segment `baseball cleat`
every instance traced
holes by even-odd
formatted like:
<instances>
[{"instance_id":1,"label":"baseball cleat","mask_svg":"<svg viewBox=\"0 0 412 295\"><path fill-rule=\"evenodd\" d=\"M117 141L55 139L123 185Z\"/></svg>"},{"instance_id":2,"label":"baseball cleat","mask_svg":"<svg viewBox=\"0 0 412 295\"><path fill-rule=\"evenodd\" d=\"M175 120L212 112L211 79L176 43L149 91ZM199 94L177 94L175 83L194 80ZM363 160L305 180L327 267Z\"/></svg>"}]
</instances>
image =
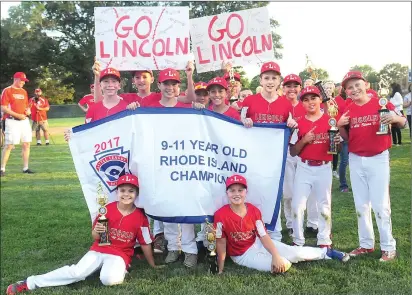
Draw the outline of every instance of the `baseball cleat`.
<instances>
[{"instance_id":1,"label":"baseball cleat","mask_svg":"<svg viewBox=\"0 0 412 295\"><path fill-rule=\"evenodd\" d=\"M329 258L338 260L344 262L346 262L350 259L350 255L347 253L339 251L334 249L328 248L326 254Z\"/></svg>"},{"instance_id":2,"label":"baseball cleat","mask_svg":"<svg viewBox=\"0 0 412 295\"><path fill-rule=\"evenodd\" d=\"M185 253L184 265L189 268L195 267L197 264L197 254L187 253Z\"/></svg>"},{"instance_id":3,"label":"baseball cleat","mask_svg":"<svg viewBox=\"0 0 412 295\"><path fill-rule=\"evenodd\" d=\"M164 244L165 240L164 238L164 234L157 234L155 238L153 245L154 243L154 253L157 254L162 254L165 250Z\"/></svg>"},{"instance_id":4,"label":"baseball cleat","mask_svg":"<svg viewBox=\"0 0 412 295\"><path fill-rule=\"evenodd\" d=\"M179 259L180 253L179 251L169 251L165 259L165 263L167 264L175 262Z\"/></svg>"},{"instance_id":5,"label":"baseball cleat","mask_svg":"<svg viewBox=\"0 0 412 295\"><path fill-rule=\"evenodd\" d=\"M394 260L396 258L396 254L397 254L395 250L393 251L381 251L382 253L382 257L378 260L381 262L385 262Z\"/></svg>"},{"instance_id":6,"label":"baseball cleat","mask_svg":"<svg viewBox=\"0 0 412 295\"><path fill-rule=\"evenodd\" d=\"M367 254L374 252L374 248L370 249L362 248L363 247L359 247L355 249L348 254L352 257L355 257L360 255Z\"/></svg>"},{"instance_id":7,"label":"baseball cleat","mask_svg":"<svg viewBox=\"0 0 412 295\"><path fill-rule=\"evenodd\" d=\"M30 174L34 174L35 172L29 169L25 169L27 170L23 170L23 173Z\"/></svg>"},{"instance_id":8,"label":"baseball cleat","mask_svg":"<svg viewBox=\"0 0 412 295\"><path fill-rule=\"evenodd\" d=\"M12 295L26 291L28 291L29 290L27 285L26 281L19 281L19 282L9 285L6 291L6 294L8 295Z\"/></svg>"}]
</instances>

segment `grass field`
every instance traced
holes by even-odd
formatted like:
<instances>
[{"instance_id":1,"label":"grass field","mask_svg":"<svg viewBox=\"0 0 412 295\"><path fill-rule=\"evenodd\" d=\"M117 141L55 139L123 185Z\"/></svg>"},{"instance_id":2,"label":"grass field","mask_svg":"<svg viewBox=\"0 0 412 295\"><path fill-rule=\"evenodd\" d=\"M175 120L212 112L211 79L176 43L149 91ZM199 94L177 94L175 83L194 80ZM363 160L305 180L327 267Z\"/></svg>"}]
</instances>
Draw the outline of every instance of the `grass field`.
<instances>
[{"instance_id":1,"label":"grass field","mask_svg":"<svg viewBox=\"0 0 412 295\"><path fill-rule=\"evenodd\" d=\"M287 274L275 276L237 266L227 260L224 276L208 276L205 264L201 263L193 270L187 270L180 262L160 270L151 270L145 261L135 261L123 285L112 287L102 287L97 273L85 281L67 286L34 290L33 294L207 294L394 294L411 294L411 147L408 130L403 130L404 146L391 148L391 196L393 231L397 243L398 260L385 264L380 263L379 236L375 226L376 242L376 251L369 256L352 259L346 264L335 261L306 262L294 265ZM82 124L83 118L76 119L51 119L50 123L54 145L32 147L30 166L36 173L32 175L21 174L20 145L13 150L8 164L5 178L1 179L1 294L9 284L33 274L40 274L68 264L74 264L86 253L92 242L90 231L90 216L79 183L68 146L64 141L61 131L67 127ZM332 196L333 244L337 248L348 252L358 246L357 223L352 193L343 194L338 191L338 182L334 179ZM306 240L308 245L315 245L315 239ZM291 243L288 237L285 242Z\"/></svg>"}]
</instances>

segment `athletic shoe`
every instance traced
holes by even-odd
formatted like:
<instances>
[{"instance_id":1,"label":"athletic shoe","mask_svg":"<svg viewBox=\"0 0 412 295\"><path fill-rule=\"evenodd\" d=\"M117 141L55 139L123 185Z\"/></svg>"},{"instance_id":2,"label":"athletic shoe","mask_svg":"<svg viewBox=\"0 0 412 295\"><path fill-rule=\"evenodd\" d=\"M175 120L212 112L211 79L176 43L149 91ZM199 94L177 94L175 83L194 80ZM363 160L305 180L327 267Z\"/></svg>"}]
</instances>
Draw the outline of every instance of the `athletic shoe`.
<instances>
[{"instance_id":1,"label":"athletic shoe","mask_svg":"<svg viewBox=\"0 0 412 295\"><path fill-rule=\"evenodd\" d=\"M49 142L46 142L46 146L49 145Z\"/></svg>"},{"instance_id":2,"label":"athletic shoe","mask_svg":"<svg viewBox=\"0 0 412 295\"><path fill-rule=\"evenodd\" d=\"M169 251L166 257L165 262L166 264L175 262L179 259L180 253L180 251Z\"/></svg>"},{"instance_id":3,"label":"athletic shoe","mask_svg":"<svg viewBox=\"0 0 412 295\"><path fill-rule=\"evenodd\" d=\"M30 174L34 174L35 172L29 169L25 169L27 170L23 170L23 173Z\"/></svg>"},{"instance_id":4,"label":"athletic shoe","mask_svg":"<svg viewBox=\"0 0 412 295\"><path fill-rule=\"evenodd\" d=\"M363 248L361 247L357 247L359 248L355 249L349 253L350 256L355 257L360 255L367 254L374 252L374 248L370 249Z\"/></svg>"},{"instance_id":5,"label":"athletic shoe","mask_svg":"<svg viewBox=\"0 0 412 295\"><path fill-rule=\"evenodd\" d=\"M5 171L1 170L0 171L0 177L6 176L5 175Z\"/></svg>"},{"instance_id":6,"label":"athletic shoe","mask_svg":"<svg viewBox=\"0 0 412 295\"><path fill-rule=\"evenodd\" d=\"M394 251L380 251L382 252L382 256L379 261L381 262L385 262L393 260L396 258L396 250L392 250Z\"/></svg>"},{"instance_id":7,"label":"athletic shoe","mask_svg":"<svg viewBox=\"0 0 412 295\"><path fill-rule=\"evenodd\" d=\"M161 234L157 234L155 237L154 243L154 253L158 254L162 254L165 250L164 241L164 235L162 232Z\"/></svg>"},{"instance_id":8,"label":"athletic shoe","mask_svg":"<svg viewBox=\"0 0 412 295\"><path fill-rule=\"evenodd\" d=\"M337 178L338 179L339 179L339 175L337 171L333 171L332 173L333 177Z\"/></svg>"},{"instance_id":9,"label":"athletic shoe","mask_svg":"<svg viewBox=\"0 0 412 295\"><path fill-rule=\"evenodd\" d=\"M38 146L39 146L43 145L40 143L35 144Z\"/></svg>"},{"instance_id":10,"label":"athletic shoe","mask_svg":"<svg viewBox=\"0 0 412 295\"><path fill-rule=\"evenodd\" d=\"M342 193L348 193L349 191L349 189L348 188L344 188L339 191Z\"/></svg>"},{"instance_id":11,"label":"athletic shoe","mask_svg":"<svg viewBox=\"0 0 412 295\"><path fill-rule=\"evenodd\" d=\"M6 293L7 295L11 295L23 292L29 290L27 285L26 281L20 281L14 284L9 285L6 291Z\"/></svg>"},{"instance_id":12,"label":"athletic shoe","mask_svg":"<svg viewBox=\"0 0 412 295\"><path fill-rule=\"evenodd\" d=\"M329 258L338 260L343 262L347 262L350 258L350 255L347 253L343 252L330 248L328 248L326 254Z\"/></svg>"},{"instance_id":13,"label":"athletic shoe","mask_svg":"<svg viewBox=\"0 0 412 295\"><path fill-rule=\"evenodd\" d=\"M197 265L197 254L187 253L185 253L184 265L189 268L191 268Z\"/></svg>"}]
</instances>

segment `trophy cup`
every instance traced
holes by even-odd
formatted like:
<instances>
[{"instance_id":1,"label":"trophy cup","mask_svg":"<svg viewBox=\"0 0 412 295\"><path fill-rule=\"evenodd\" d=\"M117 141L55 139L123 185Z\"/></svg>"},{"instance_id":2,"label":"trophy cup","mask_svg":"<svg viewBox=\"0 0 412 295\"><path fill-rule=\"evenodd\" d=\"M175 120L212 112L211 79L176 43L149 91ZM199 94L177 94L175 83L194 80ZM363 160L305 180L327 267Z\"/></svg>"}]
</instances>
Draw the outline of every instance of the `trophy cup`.
<instances>
[{"instance_id":1,"label":"trophy cup","mask_svg":"<svg viewBox=\"0 0 412 295\"><path fill-rule=\"evenodd\" d=\"M105 231L102 233L100 233L100 240L98 245L100 246L111 245L111 243L109 237L108 219L105 215L107 212L106 204L108 203L108 199L107 195L104 194L103 189L101 182L98 184L97 193L97 202L100 206L99 210L98 211L101 216L98 218L98 222L102 224L105 228Z\"/></svg>"},{"instance_id":2,"label":"trophy cup","mask_svg":"<svg viewBox=\"0 0 412 295\"><path fill-rule=\"evenodd\" d=\"M208 252L207 257L207 261L209 265L209 273L213 274L217 274L218 272L217 258L216 249L216 231L213 225L213 224L208 221L207 217L205 220L205 229L204 227L206 238L208 241L208 247L207 245Z\"/></svg>"},{"instance_id":3,"label":"trophy cup","mask_svg":"<svg viewBox=\"0 0 412 295\"><path fill-rule=\"evenodd\" d=\"M380 119L385 115L389 113L389 111L386 107L388 101L386 97L388 96L389 92L388 88L387 87L389 86L385 79L381 78L379 85L378 96L379 94L379 104L381 107L380 111L379 109L378 111ZM379 130L375 133L378 135L385 135L390 134L390 125L379 122Z\"/></svg>"}]
</instances>

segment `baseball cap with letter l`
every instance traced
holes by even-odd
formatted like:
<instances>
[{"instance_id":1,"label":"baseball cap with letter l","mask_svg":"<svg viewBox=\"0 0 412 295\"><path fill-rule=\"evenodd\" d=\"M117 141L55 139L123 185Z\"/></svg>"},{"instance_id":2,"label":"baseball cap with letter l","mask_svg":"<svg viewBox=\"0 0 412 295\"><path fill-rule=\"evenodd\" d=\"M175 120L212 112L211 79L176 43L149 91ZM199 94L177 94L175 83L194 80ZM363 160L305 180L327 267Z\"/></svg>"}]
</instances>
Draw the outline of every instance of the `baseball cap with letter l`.
<instances>
[{"instance_id":1,"label":"baseball cap with letter l","mask_svg":"<svg viewBox=\"0 0 412 295\"><path fill-rule=\"evenodd\" d=\"M247 183L246 178L240 175L235 174L235 175L230 176L226 181L226 189L228 189L231 185L236 184L240 184L247 188Z\"/></svg>"},{"instance_id":2,"label":"baseball cap with letter l","mask_svg":"<svg viewBox=\"0 0 412 295\"><path fill-rule=\"evenodd\" d=\"M280 75L281 75L280 68L278 64L272 61L264 63L261 67L261 71L260 74L262 74L266 72L273 71Z\"/></svg>"},{"instance_id":3,"label":"baseball cap with letter l","mask_svg":"<svg viewBox=\"0 0 412 295\"><path fill-rule=\"evenodd\" d=\"M126 174L124 175L119 177L117 183L117 187L118 187L123 184L129 184L133 185L137 187L139 187L138 177L132 174Z\"/></svg>"},{"instance_id":4,"label":"baseball cap with letter l","mask_svg":"<svg viewBox=\"0 0 412 295\"><path fill-rule=\"evenodd\" d=\"M301 91L300 96L300 100L303 100L304 96L308 94L313 94L318 96L321 97L321 94L319 90L316 86L307 86Z\"/></svg>"},{"instance_id":5,"label":"baseball cap with letter l","mask_svg":"<svg viewBox=\"0 0 412 295\"><path fill-rule=\"evenodd\" d=\"M21 72L16 72L13 77L13 78L23 80L21 81L29 82L29 81L26 77L25 73Z\"/></svg>"},{"instance_id":6,"label":"baseball cap with letter l","mask_svg":"<svg viewBox=\"0 0 412 295\"><path fill-rule=\"evenodd\" d=\"M240 74L236 72L234 74L234 78L235 80L240 82L241 80ZM230 76L228 72L226 72L223 77L226 81L229 81L230 80Z\"/></svg>"},{"instance_id":7,"label":"baseball cap with letter l","mask_svg":"<svg viewBox=\"0 0 412 295\"><path fill-rule=\"evenodd\" d=\"M160 71L158 81L160 83L164 82L168 80L173 80L178 82L178 83L182 82L180 80L180 76L179 72L171 68L167 68L165 69Z\"/></svg>"},{"instance_id":8,"label":"baseball cap with letter l","mask_svg":"<svg viewBox=\"0 0 412 295\"><path fill-rule=\"evenodd\" d=\"M36 90L35 88L35 93L40 93L43 91L39 88L37 88Z\"/></svg>"},{"instance_id":9,"label":"baseball cap with letter l","mask_svg":"<svg viewBox=\"0 0 412 295\"><path fill-rule=\"evenodd\" d=\"M295 82L302 86L302 82L301 78L297 75L293 74L288 74L290 75L285 76L283 80L283 85L285 85L290 82Z\"/></svg>"},{"instance_id":10,"label":"baseball cap with letter l","mask_svg":"<svg viewBox=\"0 0 412 295\"><path fill-rule=\"evenodd\" d=\"M348 81L352 79L361 79L365 81L366 83L366 79L365 79L360 71L349 71L344 77L342 82L341 84L343 88L345 88Z\"/></svg>"},{"instance_id":11,"label":"baseball cap with letter l","mask_svg":"<svg viewBox=\"0 0 412 295\"><path fill-rule=\"evenodd\" d=\"M195 93L198 92L202 91L200 90L207 91L207 83L206 83L202 81L198 82L194 84L194 89Z\"/></svg>"},{"instance_id":12,"label":"baseball cap with letter l","mask_svg":"<svg viewBox=\"0 0 412 295\"><path fill-rule=\"evenodd\" d=\"M217 85L221 86L222 87L227 90L228 88L228 87L227 83L225 79L221 77L215 77L208 82L207 86L207 90L209 90L212 86Z\"/></svg>"},{"instance_id":13,"label":"baseball cap with letter l","mask_svg":"<svg viewBox=\"0 0 412 295\"><path fill-rule=\"evenodd\" d=\"M105 69L100 72L100 82L105 78L110 76L114 78L120 82L120 74L118 70L109 67Z\"/></svg>"}]
</instances>

